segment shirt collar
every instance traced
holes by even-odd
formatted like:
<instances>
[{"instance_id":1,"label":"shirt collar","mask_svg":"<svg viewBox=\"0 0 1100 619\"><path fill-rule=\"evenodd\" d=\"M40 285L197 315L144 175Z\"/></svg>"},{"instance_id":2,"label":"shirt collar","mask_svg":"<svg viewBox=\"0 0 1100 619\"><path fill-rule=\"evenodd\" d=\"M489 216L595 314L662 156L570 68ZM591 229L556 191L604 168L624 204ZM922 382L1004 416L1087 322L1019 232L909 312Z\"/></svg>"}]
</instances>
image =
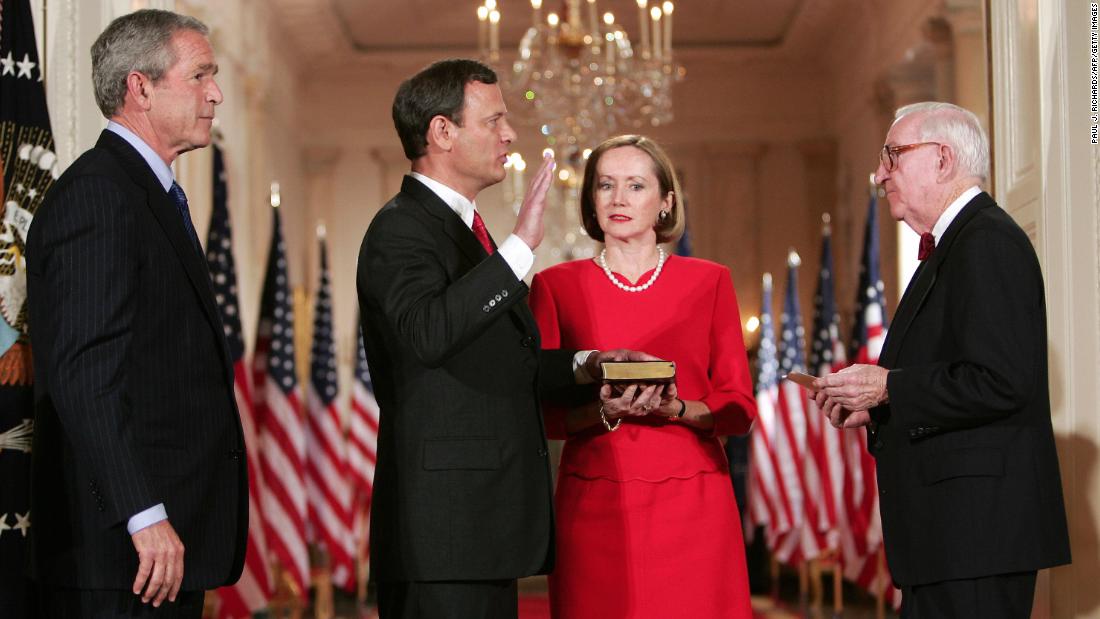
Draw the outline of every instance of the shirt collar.
<instances>
[{"instance_id":1,"label":"shirt collar","mask_svg":"<svg viewBox=\"0 0 1100 619\"><path fill-rule=\"evenodd\" d=\"M425 185L455 212L468 227L472 227L476 205L455 190L440 182L415 171L410 173L411 176Z\"/></svg>"},{"instance_id":2,"label":"shirt collar","mask_svg":"<svg viewBox=\"0 0 1100 619\"><path fill-rule=\"evenodd\" d=\"M979 186L972 186L956 198L939 217L932 230L937 245L938 245L945 231L965 205L981 192Z\"/></svg>"},{"instance_id":3,"label":"shirt collar","mask_svg":"<svg viewBox=\"0 0 1100 619\"><path fill-rule=\"evenodd\" d=\"M113 121L109 121L106 128L119 136L136 149L149 166L167 193L175 181L172 170L147 143L126 127Z\"/></svg>"}]
</instances>

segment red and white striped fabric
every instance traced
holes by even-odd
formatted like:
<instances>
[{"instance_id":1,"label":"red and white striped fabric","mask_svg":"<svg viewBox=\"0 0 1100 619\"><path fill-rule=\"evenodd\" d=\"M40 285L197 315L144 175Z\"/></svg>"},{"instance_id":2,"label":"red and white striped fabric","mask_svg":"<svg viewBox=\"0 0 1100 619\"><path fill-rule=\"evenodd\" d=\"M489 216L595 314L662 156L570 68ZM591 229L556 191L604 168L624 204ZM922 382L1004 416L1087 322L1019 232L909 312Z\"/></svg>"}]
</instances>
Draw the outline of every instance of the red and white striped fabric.
<instances>
[{"instance_id":1,"label":"red and white striped fabric","mask_svg":"<svg viewBox=\"0 0 1100 619\"><path fill-rule=\"evenodd\" d=\"M901 592L894 588L884 561L880 562L879 555L882 551L882 534L874 458L868 453L866 430L844 432L841 451L846 464L843 494L851 524L851 540L842 542L845 576L875 595L883 594L896 608L900 606ZM884 288L879 269L879 249L876 198L873 194L870 200L864 238L851 357L855 363L877 364L886 335L885 302Z\"/></svg>"},{"instance_id":2,"label":"red and white striped fabric","mask_svg":"<svg viewBox=\"0 0 1100 619\"><path fill-rule=\"evenodd\" d=\"M213 148L213 206L206 248L212 283L234 368L234 390L246 446L249 483L249 518L248 541L244 569L240 579L234 586L219 588L218 619L248 619L256 611L265 608L270 597L270 577L267 562L267 547L260 507L263 481L259 466L259 446L254 417L252 389L244 359L244 347L239 310L235 261L232 252L232 236L227 201L227 187L223 154L216 144Z\"/></svg>"},{"instance_id":3,"label":"red and white striped fabric","mask_svg":"<svg viewBox=\"0 0 1100 619\"><path fill-rule=\"evenodd\" d=\"M818 556L825 548L825 531L818 529L823 500L822 475L808 448L807 392L793 381L784 380L779 383L778 413L779 423L777 449L780 466L780 478L791 506L793 519L791 531L782 536L773 551L779 561L793 565ZM806 367L804 334L798 295L797 270L801 261L793 250L788 257L788 274L783 311L781 315L778 354L780 375L785 375L791 372L804 372Z\"/></svg>"},{"instance_id":4,"label":"red and white striped fabric","mask_svg":"<svg viewBox=\"0 0 1100 619\"><path fill-rule=\"evenodd\" d=\"M278 209L273 211L273 233L262 297L256 347L253 360L257 418L261 448L261 470L266 486L261 506L271 558L286 574L304 601L308 595L309 568L305 526L307 508L304 475L305 441L301 402L294 360L293 307L287 275L287 267Z\"/></svg>"},{"instance_id":5,"label":"red and white striped fabric","mask_svg":"<svg viewBox=\"0 0 1100 619\"><path fill-rule=\"evenodd\" d=\"M820 509L816 526L819 544L823 549L836 550L840 542L840 527L847 527L847 514L839 506L844 473L844 462L840 449L841 434L827 425L823 415L812 398L807 399L807 450L820 474L818 493ZM809 367L814 374L821 376L837 371L844 367L846 355L840 339L839 316L836 309L830 226L826 224L823 231L820 267L814 302L815 306Z\"/></svg>"},{"instance_id":6,"label":"red and white striped fabric","mask_svg":"<svg viewBox=\"0 0 1100 619\"><path fill-rule=\"evenodd\" d=\"M357 357L351 399L351 410L348 439L348 460L356 538L358 542L360 556L365 557L369 547L369 514L375 467L377 460L377 442L379 423L379 407L373 393L373 386L365 353L361 329L357 338Z\"/></svg>"},{"instance_id":7,"label":"red and white striped fabric","mask_svg":"<svg viewBox=\"0 0 1100 619\"><path fill-rule=\"evenodd\" d=\"M327 553L333 581L335 585L350 591L355 588L355 541L352 529L352 505L347 462L347 442L344 435L341 414L336 404L338 390L332 312L331 292L326 245L322 238L320 244L321 270L320 285L315 305L313 343L307 399L308 419L306 426L307 461L306 466L306 484L309 517L307 529L309 540Z\"/></svg>"},{"instance_id":8,"label":"red and white striped fabric","mask_svg":"<svg viewBox=\"0 0 1100 619\"><path fill-rule=\"evenodd\" d=\"M779 421L777 417L778 399L778 366L774 328L771 309L772 295L772 277L766 273L763 277L762 306L760 317L760 340L757 362L756 400L758 412L750 440L750 512L754 523L763 527L767 544L774 550L776 540L791 529L792 517L790 505L781 482L776 448Z\"/></svg>"}]
</instances>

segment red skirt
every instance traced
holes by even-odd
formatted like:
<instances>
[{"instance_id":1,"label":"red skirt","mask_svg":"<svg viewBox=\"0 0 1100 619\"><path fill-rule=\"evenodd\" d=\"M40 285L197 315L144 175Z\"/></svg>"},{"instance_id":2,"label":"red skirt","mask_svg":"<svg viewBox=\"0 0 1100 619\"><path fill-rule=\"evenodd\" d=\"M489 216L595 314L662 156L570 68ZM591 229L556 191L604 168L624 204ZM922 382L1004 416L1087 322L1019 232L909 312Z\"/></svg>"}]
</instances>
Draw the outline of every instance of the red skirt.
<instances>
[{"instance_id":1,"label":"red skirt","mask_svg":"<svg viewBox=\"0 0 1100 619\"><path fill-rule=\"evenodd\" d=\"M752 617L741 524L730 478L724 473L701 473L687 479L672 478L659 482L588 479L572 475L561 475L557 489L557 564L549 579L552 616L558 619L627 619L689 617L695 619Z\"/></svg>"}]
</instances>

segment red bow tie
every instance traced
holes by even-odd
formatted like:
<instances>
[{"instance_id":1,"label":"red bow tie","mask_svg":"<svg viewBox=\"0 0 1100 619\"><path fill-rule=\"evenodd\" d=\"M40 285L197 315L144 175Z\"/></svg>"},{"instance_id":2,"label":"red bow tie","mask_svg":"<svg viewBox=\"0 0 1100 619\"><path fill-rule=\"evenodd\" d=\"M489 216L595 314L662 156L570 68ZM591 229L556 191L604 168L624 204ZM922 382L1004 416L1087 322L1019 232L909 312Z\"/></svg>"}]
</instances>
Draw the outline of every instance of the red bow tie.
<instances>
[{"instance_id":1,"label":"red bow tie","mask_svg":"<svg viewBox=\"0 0 1100 619\"><path fill-rule=\"evenodd\" d=\"M935 247L935 238L933 234L929 233L921 233L918 254L918 260L923 261L932 256Z\"/></svg>"}]
</instances>

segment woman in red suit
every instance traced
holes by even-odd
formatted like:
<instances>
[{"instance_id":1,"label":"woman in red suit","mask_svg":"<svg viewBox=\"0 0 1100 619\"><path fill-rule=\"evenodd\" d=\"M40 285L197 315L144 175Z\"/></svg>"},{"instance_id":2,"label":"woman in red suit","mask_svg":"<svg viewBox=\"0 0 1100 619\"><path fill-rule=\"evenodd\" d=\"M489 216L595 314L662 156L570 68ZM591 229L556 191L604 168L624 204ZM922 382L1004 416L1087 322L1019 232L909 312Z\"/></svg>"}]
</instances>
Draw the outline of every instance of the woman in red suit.
<instances>
[{"instance_id":1,"label":"woman in red suit","mask_svg":"<svg viewBox=\"0 0 1100 619\"><path fill-rule=\"evenodd\" d=\"M572 409L546 407L548 435L565 440L557 489L557 565L549 580L552 614L561 619L596 618L751 617L742 529L720 436L748 432L756 413L735 293L728 268L708 261L667 255L658 244L675 241L685 228L680 189L671 162L661 148L646 137L630 135L608 139L591 153L584 174L580 210L587 233L606 247L596 259L564 263L542 271L533 278L530 300L546 348L643 350L676 363L676 383L663 389L630 387L619 397L606 385L588 404ZM656 404L646 416L628 416L625 404L634 396Z\"/></svg>"}]
</instances>

